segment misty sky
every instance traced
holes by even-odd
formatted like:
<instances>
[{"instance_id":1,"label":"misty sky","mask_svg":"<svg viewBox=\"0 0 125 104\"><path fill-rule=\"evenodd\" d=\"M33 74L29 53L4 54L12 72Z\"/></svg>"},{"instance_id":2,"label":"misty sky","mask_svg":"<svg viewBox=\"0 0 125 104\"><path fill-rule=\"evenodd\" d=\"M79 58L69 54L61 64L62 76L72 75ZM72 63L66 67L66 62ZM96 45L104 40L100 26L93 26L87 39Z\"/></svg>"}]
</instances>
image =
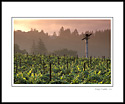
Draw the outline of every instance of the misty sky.
<instances>
[{"instance_id":1,"label":"misty sky","mask_svg":"<svg viewBox=\"0 0 125 104\"><path fill-rule=\"evenodd\" d=\"M23 19L25 18L21 19L18 18L14 19L14 30L21 30L26 32L31 30L31 28L36 29L39 31L44 30L45 34L46 32L50 35L52 35L54 31L55 32L56 32L58 36L58 33L61 27L62 27L63 25L64 29L70 28L71 32L75 30L73 29L77 29L79 33L84 32L90 30L88 31L102 30L107 29L111 29L111 20L109 19Z\"/></svg>"}]
</instances>

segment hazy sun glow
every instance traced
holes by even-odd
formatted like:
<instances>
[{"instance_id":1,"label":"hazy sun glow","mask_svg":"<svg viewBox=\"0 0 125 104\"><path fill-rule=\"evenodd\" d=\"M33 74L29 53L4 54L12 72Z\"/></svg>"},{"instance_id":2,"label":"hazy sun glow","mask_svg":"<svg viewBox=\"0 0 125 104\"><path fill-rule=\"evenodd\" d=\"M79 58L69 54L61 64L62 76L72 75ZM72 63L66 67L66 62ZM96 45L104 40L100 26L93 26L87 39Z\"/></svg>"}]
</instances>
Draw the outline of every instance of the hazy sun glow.
<instances>
[{"instance_id":1,"label":"hazy sun glow","mask_svg":"<svg viewBox=\"0 0 125 104\"><path fill-rule=\"evenodd\" d=\"M64 27L64 29L70 28L71 32L75 30L73 29L77 29L79 33L84 32L89 30L92 31L98 30L111 29L111 20L109 19L27 19L15 18L14 21L14 30L21 30L26 32L31 30L31 28L36 29L39 31L44 30L44 32L50 33L48 34L50 35L54 33L52 32L56 32L58 34L59 31L62 26Z\"/></svg>"}]
</instances>

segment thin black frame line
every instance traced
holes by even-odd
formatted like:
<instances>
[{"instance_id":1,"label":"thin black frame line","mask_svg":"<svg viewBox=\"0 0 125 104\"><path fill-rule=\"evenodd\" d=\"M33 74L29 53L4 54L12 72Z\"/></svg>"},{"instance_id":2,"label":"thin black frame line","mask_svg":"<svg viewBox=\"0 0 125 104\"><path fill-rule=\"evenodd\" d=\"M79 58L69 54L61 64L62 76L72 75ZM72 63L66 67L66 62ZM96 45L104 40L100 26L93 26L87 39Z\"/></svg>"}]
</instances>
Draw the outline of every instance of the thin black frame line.
<instances>
[{"instance_id":1,"label":"thin black frame line","mask_svg":"<svg viewBox=\"0 0 125 104\"><path fill-rule=\"evenodd\" d=\"M112 86L13 86L13 84L12 84L12 74L11 74L11 87L113 87L113 82L115 81L113 79L115 78L112 76L112 84L111 84ZM30 17L30 18L87 18L87 17ZM94 18L112 18L112 38L113 38L113 29L115 29L113 28L113 22L114 22L113 19L114 17L94 17ZM11 32L11 73L14 73L12 72L12 32ZM12 20L13 20L13 18L20 18L20 17L11 17L11 31L12 31ZM112 50L115 49L113 48L113 39L112 39ZM29 17L23 17L23 18L29 18ZM88 18L93 18L93 17L88 17ZM113 56L113 51L112 51L112 56ZM112 74L113 74L113 71L112 71ZM113 59L113 57L112 58ZM112 63L114 63L112 62ZM22 17L21 17L22 18ZM112 65L113 66L113 65ZM113 68L113 67L112 67Z\"/></svg>"}]
</instances>

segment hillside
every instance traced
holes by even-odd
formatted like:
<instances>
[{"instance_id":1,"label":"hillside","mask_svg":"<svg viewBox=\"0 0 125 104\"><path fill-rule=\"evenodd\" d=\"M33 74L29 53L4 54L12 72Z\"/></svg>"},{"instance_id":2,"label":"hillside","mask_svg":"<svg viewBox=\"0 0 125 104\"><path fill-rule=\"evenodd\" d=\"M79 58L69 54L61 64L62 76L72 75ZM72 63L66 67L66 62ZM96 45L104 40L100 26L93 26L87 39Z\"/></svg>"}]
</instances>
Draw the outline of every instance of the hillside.
<instances>
[{"instance_id":1,"label":"hillside","mask_svg":"<svg viewBox=\"0 0 125 104\"><path fill-rule=\"evenodd\" d=\"M80 57L84 56L85 48L85 41L82 41L83 35L81 34L65 33L58 35L60 36L55 35L51 36L47 34L49 33L44 33L42 30L41 32L35 31L24 32L20 31L14 31L14 43L19 45L20 49L23 49L27 50L28 53L31 53L31 48L34 40L35 44L37 44L38 40L38 39L42 39L43 43L44 41L45 46L49 52L53 52L53 51L62 49L67 48L67 49L77 51L77 52L79 56ZM110 44L111 34L110 30L106 30L102 31L98 31L94 32L92 36L90 37L88 47L89 52L89 56L101 57L103 56L110 57L110 49L111 51Z\"/></svg>"}]
</instances>

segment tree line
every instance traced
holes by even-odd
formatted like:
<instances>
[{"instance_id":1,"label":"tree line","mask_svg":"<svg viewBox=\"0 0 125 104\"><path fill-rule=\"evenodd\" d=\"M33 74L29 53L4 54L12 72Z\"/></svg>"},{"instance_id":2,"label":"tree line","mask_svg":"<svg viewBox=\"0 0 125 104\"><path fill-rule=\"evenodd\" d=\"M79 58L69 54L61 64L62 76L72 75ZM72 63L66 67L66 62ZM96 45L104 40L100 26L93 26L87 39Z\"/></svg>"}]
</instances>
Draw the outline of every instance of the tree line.
<instances>
[{"instance_id":1,"label":"tree line","mask_svg":"<svg viewBox=\"0 0 125 104\"><path fill-rule=\"evenodd\" d=\"M51 54L61 56L65 55L72 56L77 56L77 51L69 50L65 48L66 49L56 50L53 52L48 52L48 51L45 46L45 45L42 40L43 39L39 39L38 43L36 44L34 40L31 48L31 54L34 55L40 54L43 55L43 54L46 55ZM18 53L27 54L28 53L25 49L23 50L20 49L19 45L15 44L14 45L14 53Z\"/></svg>"},{"instance_id":2,"label":"tree line","mask_svg":"<svg viewBox=\"0 0 125 104\"><path fill-rule=\"evenodd\" d=\"M85 33L91 33L93 34L89 40L89 56L103 56L110 57L110 44L111 31L110 29L102 30L98 30L94 32L92 31L87 31L80 33L79 33L77 29L74 29L74 31L72 31L68 28L66 29L62 26L58 32L58 34L55 32L51 35L46 32L44 32L44 30L39 31L35 29L31 29L30 31L26 32L24 32L20 30L14 31L15 40L15 44L21 47L21 49L26 51L30 54L49 54L56 53L60 55L64 54L62 53L68 53L66 54L74 55L78 54L80 57L85 55L84 54L85 45L83 41L81 40L84 36Z\"/></svg>"}]
</instances>

